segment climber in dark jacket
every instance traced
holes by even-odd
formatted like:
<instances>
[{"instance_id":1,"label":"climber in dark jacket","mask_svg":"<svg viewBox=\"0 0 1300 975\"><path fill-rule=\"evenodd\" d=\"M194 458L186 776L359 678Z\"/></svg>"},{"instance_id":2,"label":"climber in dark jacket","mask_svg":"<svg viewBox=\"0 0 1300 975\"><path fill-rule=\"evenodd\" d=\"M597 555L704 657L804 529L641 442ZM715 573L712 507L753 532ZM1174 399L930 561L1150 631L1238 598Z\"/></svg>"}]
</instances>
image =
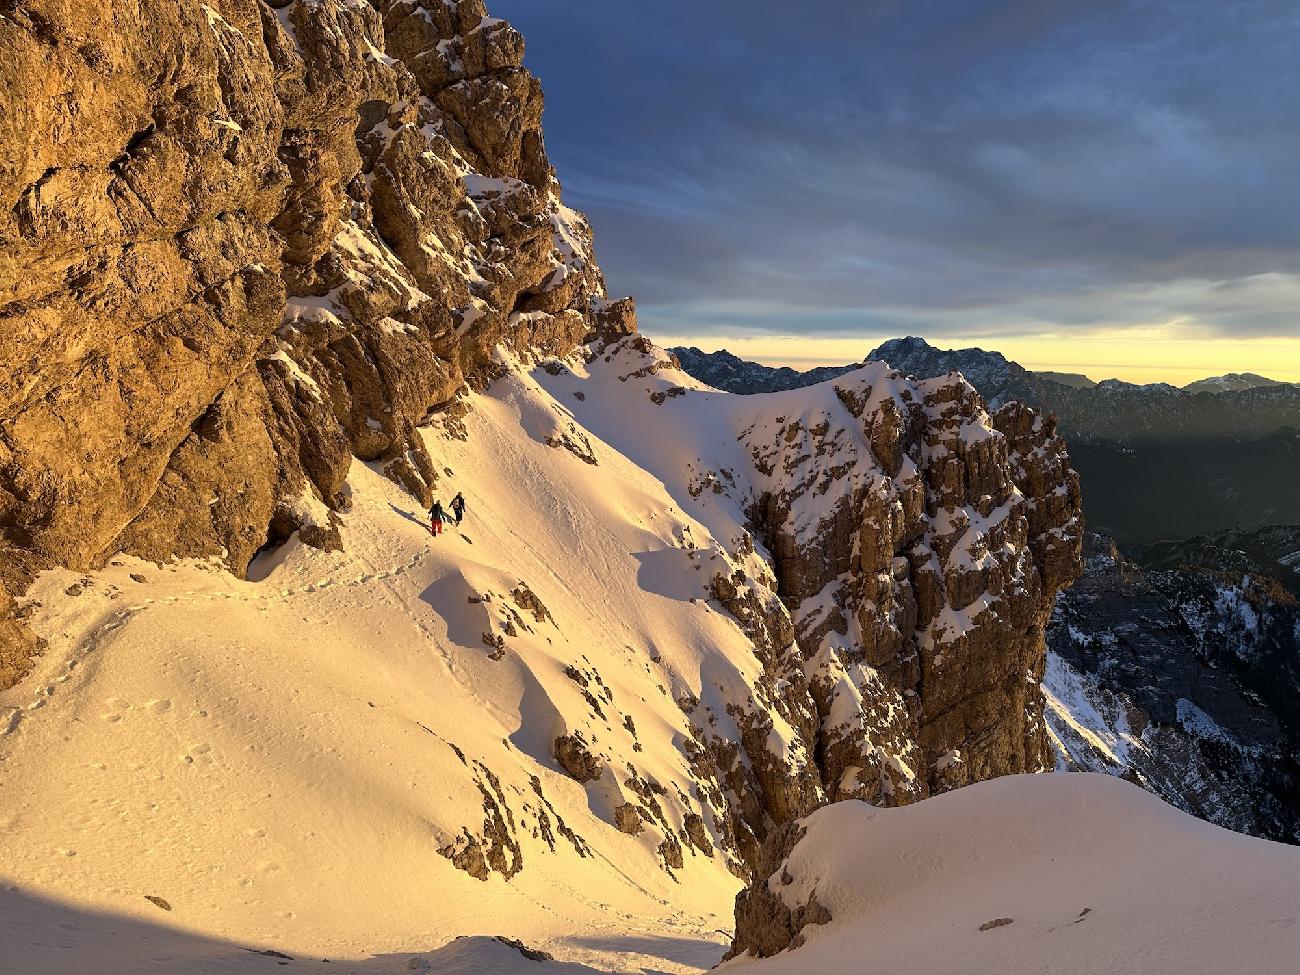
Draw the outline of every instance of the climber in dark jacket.
<instances>
[{"instance_id":1,"label":"climber in dark jacket","mask_svg":"<svg viewBox=\"0 0 1300 975\"><path fill-rule=\"evenodd\" d=\"M430 511L431 523L431 534L436 537L442 533L443 523L446 517L445 513L440 501L435 500Z\"/></svg>"},{"instance_id":2,"label":"climber in dark jacket","mask_svg":"<svg viewBox=\"0 0 1300 975\"><path fill-rule=\"evenodd\" d=\"M451 502L451 508L455 517L456 525L459 526L463 519L466 506L466 502L462 494L458 492Z\"/></svg>"}]
</instances>

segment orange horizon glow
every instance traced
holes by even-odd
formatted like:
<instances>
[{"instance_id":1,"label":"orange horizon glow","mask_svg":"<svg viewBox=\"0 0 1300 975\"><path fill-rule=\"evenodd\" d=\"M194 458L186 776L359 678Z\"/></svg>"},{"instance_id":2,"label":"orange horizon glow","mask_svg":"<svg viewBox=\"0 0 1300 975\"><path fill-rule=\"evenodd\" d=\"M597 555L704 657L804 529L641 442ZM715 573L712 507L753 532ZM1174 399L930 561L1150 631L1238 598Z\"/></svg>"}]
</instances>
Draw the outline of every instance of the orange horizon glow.
<instances>
[{"instance_id":1,"label":"orange horizon glow","mask_svg":"<svg viewBox=\"0 0 1300 975\"><path fill-rule=\"evenodd\" d=\"M1114 378L1134 383L1167 383L1180 387L1197 380L1232 373L1253 373L1278 381L1300 383L1300 339L1276 338L1194 338L1161 327L1117 333L1099 333L1065 336L1050 334L1000 337L948 338L926 339L938 349L980 348L1000 353L1030 370L1083 374L1095 382ZM711 353L724 348L742 358L772 366L787 366L800 370L859 361L892 335L837 338L802 336L696 336L660 335L646 332L660 346L690 345Z\"/></svg>"}]
</instances>

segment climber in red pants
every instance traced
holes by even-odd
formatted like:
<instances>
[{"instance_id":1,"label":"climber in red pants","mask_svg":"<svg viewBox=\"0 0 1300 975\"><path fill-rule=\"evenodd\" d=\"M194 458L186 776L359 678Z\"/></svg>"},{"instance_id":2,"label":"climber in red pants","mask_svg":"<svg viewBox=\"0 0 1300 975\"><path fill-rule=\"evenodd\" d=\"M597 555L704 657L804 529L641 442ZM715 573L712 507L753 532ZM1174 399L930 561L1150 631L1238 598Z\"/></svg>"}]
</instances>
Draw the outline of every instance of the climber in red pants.
<instances>
[{"instance_id":1,"label":"climber in red pants","mask_svg":"<svg viewBox=\"0 0 1300 975\"><path fill-rule=\"evenodd\" d=\"M431 523L431 532L434 537L438 536L442 533L445 514L440 501L435 500L430 511Z\"/></svg>"}]
</instances>

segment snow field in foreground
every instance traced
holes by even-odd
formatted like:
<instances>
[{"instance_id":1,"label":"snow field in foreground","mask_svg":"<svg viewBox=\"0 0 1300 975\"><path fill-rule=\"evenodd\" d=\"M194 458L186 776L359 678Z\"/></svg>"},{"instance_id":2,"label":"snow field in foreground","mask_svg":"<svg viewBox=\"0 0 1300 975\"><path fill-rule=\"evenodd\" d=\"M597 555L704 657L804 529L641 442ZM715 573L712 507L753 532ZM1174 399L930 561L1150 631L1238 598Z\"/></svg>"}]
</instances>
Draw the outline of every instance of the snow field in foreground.
<instances>
[{"instance_id":1,"label":"snow field in foreground","mask_svg":"<svg viewBox=\"0 0 1300 975\"><path fill-rule=\"evenodd\" d=\"M1093 773L1006 777L977 784L903 808L877 809L858 802L837 803L807 817L807 832L786 863L792 883L772 886L790 907L806 903L813 890L833 919L826 925L806 928L807 944L767 960L735 959L721 971L765 975L878 972L902 975L960 972L964 975L1039 975L1043 973L1177 975L1281 975L1295 971L1300 954L1300 849L1232 833L1190 817L1122 779Z\"/></svg>"}]
</instances>

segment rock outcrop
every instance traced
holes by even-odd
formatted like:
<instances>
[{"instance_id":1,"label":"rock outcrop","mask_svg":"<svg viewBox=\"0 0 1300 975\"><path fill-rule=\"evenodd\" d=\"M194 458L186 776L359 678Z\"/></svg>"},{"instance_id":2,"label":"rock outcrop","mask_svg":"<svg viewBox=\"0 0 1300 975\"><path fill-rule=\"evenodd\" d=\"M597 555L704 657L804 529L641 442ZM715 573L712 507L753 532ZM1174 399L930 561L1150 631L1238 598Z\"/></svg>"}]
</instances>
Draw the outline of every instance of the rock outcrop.
<instances>
[{"instance_id":1,"label":"rock outcrop","mask_svg":"<svg viewBox=\"0 0 1300 975\"><path fill-rule=\"evenodd\" d=\"M735 908L736 928L732 947L725 959L747 952L758 958L766 958L800 946L804 940L803 929L809 926L828 923L832 919L830 914L818 901L814 890L804 903L791 907L781 895L781 888L791 881L785 865L797 845L806 834L806 828L798 821L791 821L772 833L764 844L755 869L755 877L767 882L756 882L738 895Z\"/></svg>"},{"instance_id":2,"label":"rock outcrop","mask_svg":"<svg viewBox=\"0 0 1300 975\"><path fill-rule=\"evenodd\" d=\"M898 804L984 778L1048 767L1050 760L1038 686L1045 660L1043 634L1057 591L1077 577L1080 567L1079 485L1053 424L1018 402L988 416L976 392L957 374L917 384L875 367L844 377L833 385L847 416L825 411L754 426L744 440L763 479L750 516L772 553L780 597L789 608L817 718L815 745L824 797Z\"/></svg>"},{"instance_id":3,"label":"rock outcrop","mask_svg":"<svg viewBox=\"0 0 1300 975\"><path fill-rule=\"evenodd\" d=\"M331 513L346 507L345 475L353 458L377 464L424 500L438 474L414 428L428 415L449 408L462 385L490 379L498 342L521 352L567 353L593 332L635 330L631 301L607 303L586 220L564 206L541 139L541 86L522 66L523 40L506 22L488 17L481 0L111 0L94 6L27 0L0 11L0 310L0 555L8 588L19 592L32 572L52 563L90 569L120 550L159 560L180 556L217 558L241 574L257 550L297 532L322 548L338 544ZM31 644L10 621L0 629L0 676L21 673Z\"/></svg>"}]
</instances>

